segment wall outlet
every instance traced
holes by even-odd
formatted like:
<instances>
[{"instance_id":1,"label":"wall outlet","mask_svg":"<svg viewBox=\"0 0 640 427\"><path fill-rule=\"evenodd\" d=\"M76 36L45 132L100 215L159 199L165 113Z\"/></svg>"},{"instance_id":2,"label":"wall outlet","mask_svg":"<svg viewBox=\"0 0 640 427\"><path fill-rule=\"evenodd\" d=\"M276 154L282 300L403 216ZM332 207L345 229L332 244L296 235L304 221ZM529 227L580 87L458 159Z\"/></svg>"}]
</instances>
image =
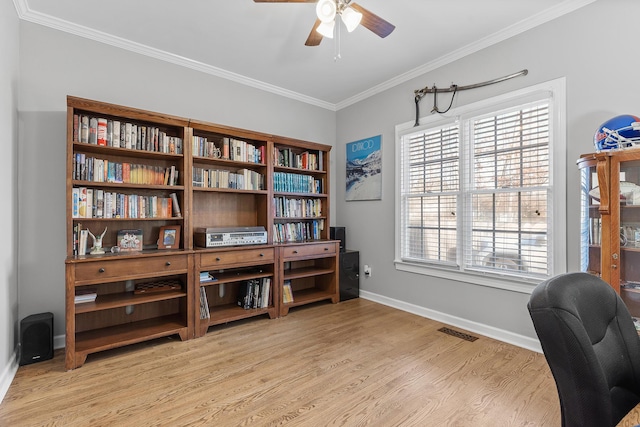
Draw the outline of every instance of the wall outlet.
<instances>
[{"instance_id":1,"label":"wall outlet","mask_svg":"<svg viewBox=\"0 0 640 427\"><path fill-rule=\"evenodd\" d=\"M367 277L371 277L372 273L372 267L368 265L364 265L363 270L365 276Z\"/></svg>"}]
</instances>

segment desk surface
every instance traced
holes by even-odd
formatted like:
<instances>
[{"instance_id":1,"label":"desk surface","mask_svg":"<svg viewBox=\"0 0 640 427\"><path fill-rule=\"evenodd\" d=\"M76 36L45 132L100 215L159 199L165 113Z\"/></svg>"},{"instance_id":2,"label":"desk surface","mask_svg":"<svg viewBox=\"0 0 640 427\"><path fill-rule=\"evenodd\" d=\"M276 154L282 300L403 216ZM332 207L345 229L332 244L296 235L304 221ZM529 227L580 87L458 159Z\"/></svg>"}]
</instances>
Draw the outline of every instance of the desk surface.
<instances>
[{"instance_id":1,"label":"desk surface","mask_svg":"<svg viewBox=\"0 0 640 427\"><path fill-rule=\"evenodd\" d=\"M617 427L632 427L640 425L640 404L637 404L617 425Z\"/></svg>"}]
</instances>

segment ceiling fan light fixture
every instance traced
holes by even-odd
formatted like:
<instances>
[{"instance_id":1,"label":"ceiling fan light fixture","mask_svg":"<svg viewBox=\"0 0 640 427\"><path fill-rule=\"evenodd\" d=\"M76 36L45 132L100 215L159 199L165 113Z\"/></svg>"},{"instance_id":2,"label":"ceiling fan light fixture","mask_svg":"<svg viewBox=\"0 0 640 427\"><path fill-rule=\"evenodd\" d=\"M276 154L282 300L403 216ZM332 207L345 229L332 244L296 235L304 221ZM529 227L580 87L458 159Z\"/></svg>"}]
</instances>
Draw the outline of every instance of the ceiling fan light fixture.
<instances>
[{"instance_id":1,"label":"ceiling fan light fixture","mask_svg":"<svg viewBox=\"0 0 640 427\"><path fill-rule=\"evenodd\" d=\"M346 27L348 32L354 31L360 23L363 16L362 13L359 12L350 7L346 7L341 13L341 17Z\"/></svg>"},{"instance_id":2,"label":"ceiling fan light fixture","mask_svg":"<svg viewBox=\"0 0 640 427\"><path fill-rule=\"evenodd\" d=\"M319 33L323 36L328 38L332 38L334 37L334 33L335 21L331 21L329 22L323 22L317 27L316 31Z\"/></svg>"},{"instance_id":3,"label":"ceiling fan light fixture","mask_svg":"<svg viewBox=\"0 0 640 427\"><path fill-rule=\"evenodd\" d=\"M337 6L335 0L320 0L316 6L316 10L317 16L323 23L327 23L333 21L334 21L337 11Z\"/></svg>"}]
</instances>

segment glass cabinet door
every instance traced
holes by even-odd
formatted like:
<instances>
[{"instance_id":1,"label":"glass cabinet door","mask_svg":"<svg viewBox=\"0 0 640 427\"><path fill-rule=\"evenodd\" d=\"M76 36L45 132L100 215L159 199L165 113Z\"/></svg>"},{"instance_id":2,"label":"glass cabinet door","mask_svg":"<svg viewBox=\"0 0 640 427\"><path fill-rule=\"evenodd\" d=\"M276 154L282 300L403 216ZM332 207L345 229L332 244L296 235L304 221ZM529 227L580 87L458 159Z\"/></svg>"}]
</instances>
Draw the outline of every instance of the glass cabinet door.
<instances>
[{"instance_id":1,"label":"glass cabinet door","mask_svg":"<svg viewBox=\"0 0 640 427\"><path fill-rule=\"evenodd\" d=\"M578 161L581 174L581 270L598 275L615 289L619 293L634 318L640 318L640 149L629 149L603 152L584 156Z\"/></svg>"},{"instance_id":2,"label":"glass cabinet door","mask_svg":"<svg viewBox=\"0 0 640 427\"><path fill-rule=\"evenodd\" d=\"M599 211L599 197L594 198L590 195L599 191L596 167L596 162L584 160L580 165L581 201L581 211L580 234L581 243L580 266L581 271L587 272L601 277L601 240L602 218Z\"/></svg>"}]
</instances>

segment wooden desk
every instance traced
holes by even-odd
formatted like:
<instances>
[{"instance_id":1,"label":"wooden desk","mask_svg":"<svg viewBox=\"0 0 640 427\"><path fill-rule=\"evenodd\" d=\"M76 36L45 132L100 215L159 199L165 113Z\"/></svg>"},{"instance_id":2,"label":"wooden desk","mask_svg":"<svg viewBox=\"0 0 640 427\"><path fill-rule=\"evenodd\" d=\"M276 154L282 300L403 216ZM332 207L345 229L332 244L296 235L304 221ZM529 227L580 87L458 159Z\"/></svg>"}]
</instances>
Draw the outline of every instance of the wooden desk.
<instances>
[{"instance_id":1,"label":"wooden desk","mask_svg":"<svg viewBox=\"0 0 640 427\"><path fill-rule=\"evenodd\" d=\"M617 425L617 427L632 427L640 425L640 404L637 404Z\"/></svg>"}]
</instances>

